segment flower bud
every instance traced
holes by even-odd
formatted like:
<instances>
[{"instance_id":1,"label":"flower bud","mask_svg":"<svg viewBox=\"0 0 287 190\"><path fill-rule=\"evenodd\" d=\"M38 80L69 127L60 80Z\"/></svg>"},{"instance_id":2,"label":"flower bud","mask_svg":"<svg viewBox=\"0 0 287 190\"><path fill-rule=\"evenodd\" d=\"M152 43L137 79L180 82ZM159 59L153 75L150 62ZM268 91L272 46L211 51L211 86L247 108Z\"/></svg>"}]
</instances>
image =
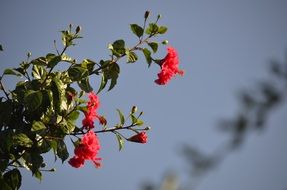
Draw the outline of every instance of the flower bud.
<instances>
[{"instance_id":1,"label":"flower bud","mask_svg":"<svg viewBox=\"0 0 287 190\"><path fill-rule=\"evenodd\" d=\"M146 11L144 17L146 20L149 16L150 12L148 11Z\"/></svg>"},{"instance_id":2,"label":"flower bud","mask_svg":"<svg viewBox=\"0 0 287 190\"><path fill-rule=\"evenodd\" d=\"M163 46L164 45L167 45L168 44L168 40L166 40L162 41Z\"/></svg>"},{"instance_id":3,"label":"flower bud","mask_svg":"<svg viewBox=\"0 0 287 190\"><path fill-rule=\"evenodd\" d=\"M31 52L28 52L27 55L27 57L31 57L32 53L31 55Z\"/></svg>"},{"instance_id":4,"label":"flower bud","mask_svg":"<svg viewBox=\"0 0 287 190\"><path fill-rule=\"evenodd\" d=\"M77 26L76 31L76 33L79 33L81 31L81 27L79 26Z\"/></svg>"},{"instance_id":5,"label":"flower bud","mask_svg":"<svg viewBox=\"0 0 287 190\"><path fill-rule=\"evenodd\" d=\"M148 138L146 134L146 132L141 132L133 136L126 140L133 142L140 143L146 143L147 142L147 138Z\"/></svg>"},{"instance_id":6,"label":"flower bud","mask_svg":"<svg viewBox=\"0 0 287 190\"><path fill-rule=\"evenodd\" d=\"M146 127L144 130L149 131L147 130L151 130L151 127Z\"/></svg>"},{"instance_id":7,"label":"flower bud","mask_svg":"<svg viewBox=\"0 0 287 190\"><path fill-rule=\"evenodd\" d=\"M56 168L52 168L51 170L50 168L50 172L55 172L56 170Z\"/></svg>"},{"instance_id":8,"label":"flower bud","mask_svg":"<svg viewBox=\"0 0 287 190\"><path fill-rule=\"evenodd\" d=\"M137 112L137 107L135 106L133 106L131 110L131 112L132 114Z\"/></svg>"}]
</instances>

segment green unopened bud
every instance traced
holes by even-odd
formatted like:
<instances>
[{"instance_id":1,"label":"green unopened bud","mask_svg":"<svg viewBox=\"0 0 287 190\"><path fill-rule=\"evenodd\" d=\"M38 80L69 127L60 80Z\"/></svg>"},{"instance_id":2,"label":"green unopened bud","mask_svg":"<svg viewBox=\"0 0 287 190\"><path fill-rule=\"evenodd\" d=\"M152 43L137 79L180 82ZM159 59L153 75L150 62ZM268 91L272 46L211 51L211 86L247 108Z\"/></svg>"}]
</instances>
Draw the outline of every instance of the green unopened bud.
<instances>
[{"instance_id":1,"label":"green unopened bud","mask_svg":"<svg viewBox=\"0 0 287 190\"><path fill-rule=\"evenodd\" d=\"M150 13L149 11L146 11L144 17L146 19L149 17Z\"/></svg>"},{"instance_id":2,"label":"green unopened bud","mask_svg":"<svg viewBox=\"0 0 287 190\"><path fill-rule=\"evenodd\" d=\"M55 172L56 170L56 168L52 168L51 170L50 168L50 172Z\"/></svg>"},{"instance_id":3,"label":"green unopened bud","mask_svg":"<svg viewBox=\"0 0 287 190\"><path fill-rule=\"evenodd\" d=\"M162 16L160 13L157 17L157 19L160 19Z\"/></svg>"},{"instance_id":4,"label":"green unopened bud","mask_svg":"<svg viewBox=\"0 0 287 190\"><path fill-rule=\"evenodd\" d=\"M31 55L31 52L28 52L27 55L27 57L31 57L32 53Z\"/></svg>"},{"instance_id":5,"label":"green unopened bud","mask_svg":"<svg viewBox=\"0 0 287 190\"><path fill-rule=\"evenodd\" d=\"M147 130L151 130L151 127L146 127L144 130L149 131Z\"/></svg>"},{"instance_id":6,"label":"green unopened bud","mask_svg":"<svg viewBox=\"0 0 287 190\"><path fill-rule=\"evenodd\" d=\"M79 26L77 26L76 31L76 33L79 33L81 31L81 27Z\"/></svg>"},{"instance_id":7,"label":"green unopened bud","mask_svg":"<svg viewBox=\"0 0 287 190\"><path fill-rule=\"evenodd\" d=\"M132 115L133 113L137 112L137 107L135 106L133 106L131 110Z\"/></svg>"},{"instance_id":8,"label":"green unopened bud","mask_svg":"<svg viewBox=\"0 0 287 190\"><path fill-rule=\"evenodd\" d=\"M42 163L40 167L42 168L46 167L46 163Z\"/></svg>"},{"instance_id":9,"label":"green unopened bud","mask_svg":"<svg viewBox=\"0 0 287 190\"><path fill-rule=\"evenodd\" d=\"M168 40L166 40L162 41L163 46L164 45L167 45L168 44Z\"/></svg>"}]
</instances>

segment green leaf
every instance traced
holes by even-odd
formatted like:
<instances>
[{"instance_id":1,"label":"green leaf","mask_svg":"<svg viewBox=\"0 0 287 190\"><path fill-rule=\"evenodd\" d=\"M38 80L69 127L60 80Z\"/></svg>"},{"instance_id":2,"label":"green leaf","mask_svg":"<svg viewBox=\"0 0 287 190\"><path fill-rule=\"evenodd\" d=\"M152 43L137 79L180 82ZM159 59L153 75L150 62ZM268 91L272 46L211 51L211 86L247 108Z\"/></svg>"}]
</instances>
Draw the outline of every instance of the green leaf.
<instances>
[{"instance_id":1,"label":"green leaf","mask_svg":"<svg viewBox=\"0 0 287 190\"><path fill-rule=\"evenodd\" d=\"M125 54L125 41L121 39L120 40L116 40L112 45L109 45L109 48L115 56L119 57Z\"/></svg>"},{"instance_id":2,"label":"green leaf","mask_svg":"<svg viewBox=\"0 0 287 190\"><path fill-rule=\"evenodd\" d=\"M52 88L51 88L53 95L53 100L54 108L57 113L61 113L62 111L66 109L67 105L66 104L66 98L65 91L66 87L61 80L59 74L52 79Z\"/></svg>"},{"instance_id":3,"label":"green leaf","mask_svg":"<svg viewBox=\"0 0 287 190\"><path fill-rule=\"evenodd\" d=\"M28 147L32 147L33 143L33 142L26 134L22 133L15 135L13 138L14 143L21 146Z\"/></svg>"},{"instance_id":4,"label":"green leaf","mask_svg":"<svg viewBox=\"0 0 287 190\"><path fill-rule=\"evenodd\" d=\"M140 38L143 34L144 31L142 27L136 24L131 24L130 26L133 33L139 37Z\"/></svg>"},{"instance_id":5,"label":"green leaf","mask_svg":"<svg viewBox=\"0 0 287 190\"><path fill-rule=\"evenodd\" d=\"M46 57L48 61L48 68L52 68L56 66L62 59L61 56L57 56L53 54L48 54Z\"/></svg>"},{"instance_id":6,"label":"green leaf","mask_svg":"<svg viewBox=\"0 0 287 190\"><path fill-rule=\"evenodd\" d=\"M38 169L37 171L35 171L34 175L37 179L41 181L43 179L42 174Z\"/></svg>"},{"instance_id":7,"label":"green leaf","mask_svg":"<svg viewBox=\"0 0 287 190\"><path fill-rule=\"evenodd\" d=\"M6 184L10 186L12 190L18 190L20 188L22 180L22 177L19 170L18 169L15 169L11 170L7 172L3 175L3 178ZM0 188L2 190L2 184ZM5 187L4 190L6 190Z\"/></svg>"},{"instance_id":8,"label":"green leaf","mask_svg":"<svg viewBox=\"0 0 287 190\"><path fill-rule=\"evenodd\" d=\"M127 63L133 63L137 61L138 59L137 55L133 52L129 50L126 50L127 59Z\"/></svg>"},{"instance_id":9,"label":"green leaf","mask_svg":"<svg viewBox=\"0 0 287 190\"><path fill-rule=\"evenodd\" d=\"M119 147L119 151L121 151L124 145L124 141L122 137L122 136L117 133L114 134L116 135Z\"/></svg>"},{"instance_id":10,"label":"green leaf","mask_svg":"<svg viewBox=\"0 0 287 190\"><path fill-rule=\"evenodd\" d=\"M20 76L22 75L16 72L12 69L5 69L3 75L11 75Z\"/></svg>"},{"instance_id":11,"label":"green leaf","mask_svg":"<svg viewBox=\"0 0 287 190\"><path fill-rule=\"evenodd\" d=\"M3 48L1 44L0 45L0 51L3 51Z\"/></svg>"},{"instance_id":12,"label":"green leaf","mask_svg":"<svg viewBox=\"0 0 287 190\"><path fill-rule=\"evenodd\" d=\"M71 57L66 54L63 54L61 57L61 61L67 62L73 64L75 63L75 60L71 58Z\"/></svg>"},{"instance_id":13,"label":"green leaf","mask_svg":"<svg viewBox=\"0 0 287 190\"><path fill-rule=\"evenodd\" d=\"M158 27L156 23L150 23L148 27L145 32L147 34L151 36L152 35L156 34L158 31Z\"/></svg>"},{"instance_id":14,"label":"green leaf","mask_svg":"<svg viewBox=\"0 0 287 190\"><path fill-rule=\"evenodd\" d=\"M72 81L78 81L82 80L82 79L87 77L89 74L88 69L78 66L73 66L75 67L70 67L68 70L68 72L69 76Z\"/></svg>"},{"instance_id":15,"label":"green leaf","mask_svg":"<svg viewBox=\"0 0 287 190\"><path fill-rule=\"evenodd\" d=\"M154 53L156 53L158 49L158 43L156 42L151 42L147 44L150 46Z\"/></svg>"},{"instance_id":16,"label":"green leaf","mask_svg":"<svg viewBox=\"0 0 287 190\"><path fill-rule=\"evenodd\" d=\"M114 87L117 83L117 80L120 72L120 68L118 64L116 63L112 63L110 67L107 75L109 77L106 77L111 79L111 81L110 86L108 90L109 91L114 88Z\"/></svg>"},{"instance_id":17,"label":"green leaf","mask_svg":"<svg viewBox=\"0 0 287 190\"><path fill-rule=\"evenodd\" d=\"M26 107L29 111L33 111L35 110L41 105L43 97L41 91L35 91L29 90L31 91L27 91L29 92L25 94L24 101Z\"/></svg>"},{"instance_id":18,"label":"green leaf","mask_svg":"<svg viewBox=\"0 0 287 190\"><path fill-rule=\"evenodd\" d=\"M89 78L87 76L86 78L82 80L77 82L80 88L84 91L88 93L93 91L93 89L90 84L89 82Z\"/></svg>"},{"instance_id":19,"label":"green leaf","mask_svg":"<svg viewBox=\"0 0 287 190\"><path fill-rule=\"evenodd\" d=\"M167 32L168 28L164 26L160 26L158 30L159 35L160 34L163 34Z\"/></svg>"},{"instance_id":20,"label":"green leaf","mask_svg":"<svg viewBox=\"0 0 287 190\"><path fill-rule=\"evenodd\" d=\"M129 116L131 116L132 124L136 124L138 120L136 116L132 114Z\"/></svg>"},{"instance_id":21,"label":"green leaf","mask_svg":"<svg viewBox=\"0 0 287 190\"><path fill-rule=\"evenodd\" d=\"M147 48L146 48L145 48L142 50L146 59L146 63L147 61L149 68L152 62L151 53Z\"/></svg>"},{"instance_id":22,"label":"green leaf","mask_svg":"<svg viewBox=\"0 0 287 190\"><path fill-rule=\"evenodd\" d=\"M104 74L102 74L100 87L99 88L97 92L98 95L103 89L104 89L106 85L108 80L106 78Z\"/></svg>"},{"instance_id":23,"label":"green leaf","mask_svg":"<svg viewBox=\"0 0 287 190\"><path fill-rule=\"evenodd\" d=\"M81 67L87 69L89 72L90 73L93 71L94 67L94 65L97 63L89 59L84 59L81 64Z\"/></svg>"},{"instance_id":24,"label":"green leaf","mask_svg":"<svg viewBox=\"0 0 287 190\"><path fill-rule=\"evenodd\" d=\"M29 152L25 152L23 156L23 158L25 161L25 163L32 172L33 175L38 171L41 166L43 162L43 158L40 154L39 152L34 151L30 153Z\"/></svg>"},{"instance_id":25,"label":"green leaf","mask_svg":"<svg viewBox=\"0 0 287 190\"><path fill-rule=\"evenodd\" d=\"M119 114L121 126L124 125L125 121L125 119L123 113L122 114L121 110L117 109L118 114Z\"/></svg>"},{"instance_id":26,"label":"green leaf","mask_svg":"<svg viewBox=\"0 0 287 190\"><path fill-rule=\"evenodd\" d=\"M68 153L66 145L64 141L62 140L58 140L57 143L57 156L62 160L62 164L69 156L69 153Z\"/></svg>"},{"instance_id":27,"label":"green leaf","mask_svg":"<svg viewBox=\"0 0 287 190\"><path fill-rule=\"evenodd\" d=\"M36 79L44 79L46 76L47 72L44 68L43 66L37 65L33 65L32 70L32 76Z\"/></svg>"},{"instance_id":28,"label":"green leaf","mask_svg":"<svg viewBox=\"0 0 287 190\"><path fill-rule=\"evenodd\" d=\"M72 111L67 117L68 119L72 121L76 121L78 118L80 114L80 112L76 110Z\"/></svg>"},{"instance_id":29,"label":"green leaf","mask_svg":"<svg viewBox=\"0 0 287 190\"><path fill-rule=\"evenodd\" d=\"M138 119L137 120L135 124L139 126L142 126L144 123L142 120Z\"/></svg>"},{"instance_id":30,"label":"green leaf","mask_svg":"<svg viewBox=\"0 0 287 190\"><path fill-rule=\"evenodd\" d=\"M33 65L46 66L47 65L47 61L45 57L39 57L39 58L32 60L31 63Z\"/></svg>"},{"instance_id":31,"label":"green leaf","mask_svg":"<svg viewBox=\"0 0 287 190\"><path fill-rule=\"evenodd\" d=\"M73 132L75 128L75 126L74 121L63 119L60 124L59 123L61 129L65 134L69 134Z\"/></svg>"},{"instance_id":32,"label":"green leaf","mask_svg":"<svg viewBox=\"0 0 287 190\"><path fill-rule=\"evenodd\" d=\"M44 123L40 121L33 121L33 122L32 126L31 131L37 131L45 129L46 127Z\"/></svg>"},{"instance_id":33,"label":"green leaf","mask_svg":"<svg viewBox=\"0 0 287 190\"><path fill-rule=\"evenodd\" d=\"M0 173L4 172L8 166L9 162L9 158L0 158Z\"/></svg>"}]
</instances>

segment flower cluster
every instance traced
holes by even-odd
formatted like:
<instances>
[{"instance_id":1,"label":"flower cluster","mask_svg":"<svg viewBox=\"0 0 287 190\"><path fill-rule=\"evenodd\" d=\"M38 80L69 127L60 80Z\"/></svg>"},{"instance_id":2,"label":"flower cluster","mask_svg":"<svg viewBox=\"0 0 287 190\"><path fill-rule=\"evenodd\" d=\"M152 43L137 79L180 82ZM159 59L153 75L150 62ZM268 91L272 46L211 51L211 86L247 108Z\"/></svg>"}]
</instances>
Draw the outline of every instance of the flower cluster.
<instances>
[{"instance_id":1,"label":"flower cluster","mask_svg":"<svg viewBox=\"0 0 287 190\"><path fill-rule=\"evenodd\" d=\"M128 140L132 142L141 143L146 143L147 141L147 137L148 139L146 132L141 132L129 138Z\"/></svg>"},{"instance_id":2,"label":"flower cluster","mask_svg":"<svg viewBox=\"0 0 287 190\"><path fill-rule=\"evenodd\" d=\"M94 128L94 119L98 118L97 112L96 112L99 107L100 104L99 99L94 92L90 92L92 93L89 93L89 100L87 104L87 111L85 113L85 117L82 121L83 127L87 128L85 129L90 129Z\"/></svg>"},{"instance_id":3,"label":"flower cluster","mask_svg":"<svg viewBox=\"0 0 287 190\"><path fill-rule=\"evenodd\" d=\"M179 69L178 67L179 61L178 55L176 51L173 47L168 47L167 50L168 52L165 58L160 61L159 65L161 66L161 70L159 74L158 72L158 79L155 80L155 84L156 83L160 85L164 85L168 83L171 79L171 78L177 74L181 75L181 77L184 73L184 71Z\"/></svg>"},{"instance_id":4,"label":"flower cluster","mask_svg":"<svg viewBox=\"0 0 287 190\"><path fill-rule=\"evenodd\" d=\"M99 140L97 136L93 131L89 131L89 132L85 134L81 140L80 144L74 149L75 156L69 160L69 164L74 167L77 168L82 167L84 164L85 160L90 160L94 163L97 168L100 167L100 162L98 161L102 159L97 157L100 146Z\"/></svg>"}]
</instances>

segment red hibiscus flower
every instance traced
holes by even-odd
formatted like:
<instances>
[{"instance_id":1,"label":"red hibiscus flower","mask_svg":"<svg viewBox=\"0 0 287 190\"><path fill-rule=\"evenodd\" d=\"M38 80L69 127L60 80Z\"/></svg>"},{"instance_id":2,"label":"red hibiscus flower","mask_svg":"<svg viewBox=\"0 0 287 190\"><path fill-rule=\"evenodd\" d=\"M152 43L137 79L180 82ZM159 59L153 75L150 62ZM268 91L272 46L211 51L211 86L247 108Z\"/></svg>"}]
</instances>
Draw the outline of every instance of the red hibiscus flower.
<instances>
[{"instance_id":1,"label":"red hibiscus flower","mask_svg":"<svg viewBox=\"0 0 287 190\"><path fill-rule=\"evenodd\" d=\"M87 104L87 111L85 113L85 117L82 121L82 125L87 129L91 129L94 128L94 120L98 117L96 112L99 107L100 104L99 99L94 92L90 92L92 93L89 93L89 100Z\"/></svg>"},{"instance_id":2,"label":"red hibiscus flower","mask_svg":"<svg viewBox=\"0 0 287 190\"><path fill-rule=\"evenodd\" d=\"M94 163L96 167L100 167L100 162L98 161L102 159L97 157L97 156L100 149L100 145L99 140L97 136L93 131L89 131L89 132L85 134L81 140L81 143L74 149L75 156L69 160L69 164L74 167L77 168L82 167L84 164L85 160L90 160Z\"/></svg>"},{"instance_id":3,"label":"red hibiscus flower","mask_svg":"<svg viewBox=\"0 0 287 190\"><path fill-rule=\"evenodd\" d=\"M129 138L128 140L132 142L141 143L146 143L147 141L147 137L148 139L146 132L141 132Z\"/></svg>"},{"instance_id":4,"label":"red hibiscus flower","mask_svg":"<svg viewBox=\"0 0 287 190\"><path fill-rule=\"evenodd\" d=\"M161 70L159 74L158 72L158 79L155 80L155 84L156 83L160 85L164 85L168 83L171 79L173 77L177 74L181 75L181 77L184 73L184 71L179 69L178 67L179 63L179 60L178 55L176 51L173 47L168 47L167 50L168 52L165 58L160 61L159 65L161 66Z\"/></svg>"}]
</instances>

